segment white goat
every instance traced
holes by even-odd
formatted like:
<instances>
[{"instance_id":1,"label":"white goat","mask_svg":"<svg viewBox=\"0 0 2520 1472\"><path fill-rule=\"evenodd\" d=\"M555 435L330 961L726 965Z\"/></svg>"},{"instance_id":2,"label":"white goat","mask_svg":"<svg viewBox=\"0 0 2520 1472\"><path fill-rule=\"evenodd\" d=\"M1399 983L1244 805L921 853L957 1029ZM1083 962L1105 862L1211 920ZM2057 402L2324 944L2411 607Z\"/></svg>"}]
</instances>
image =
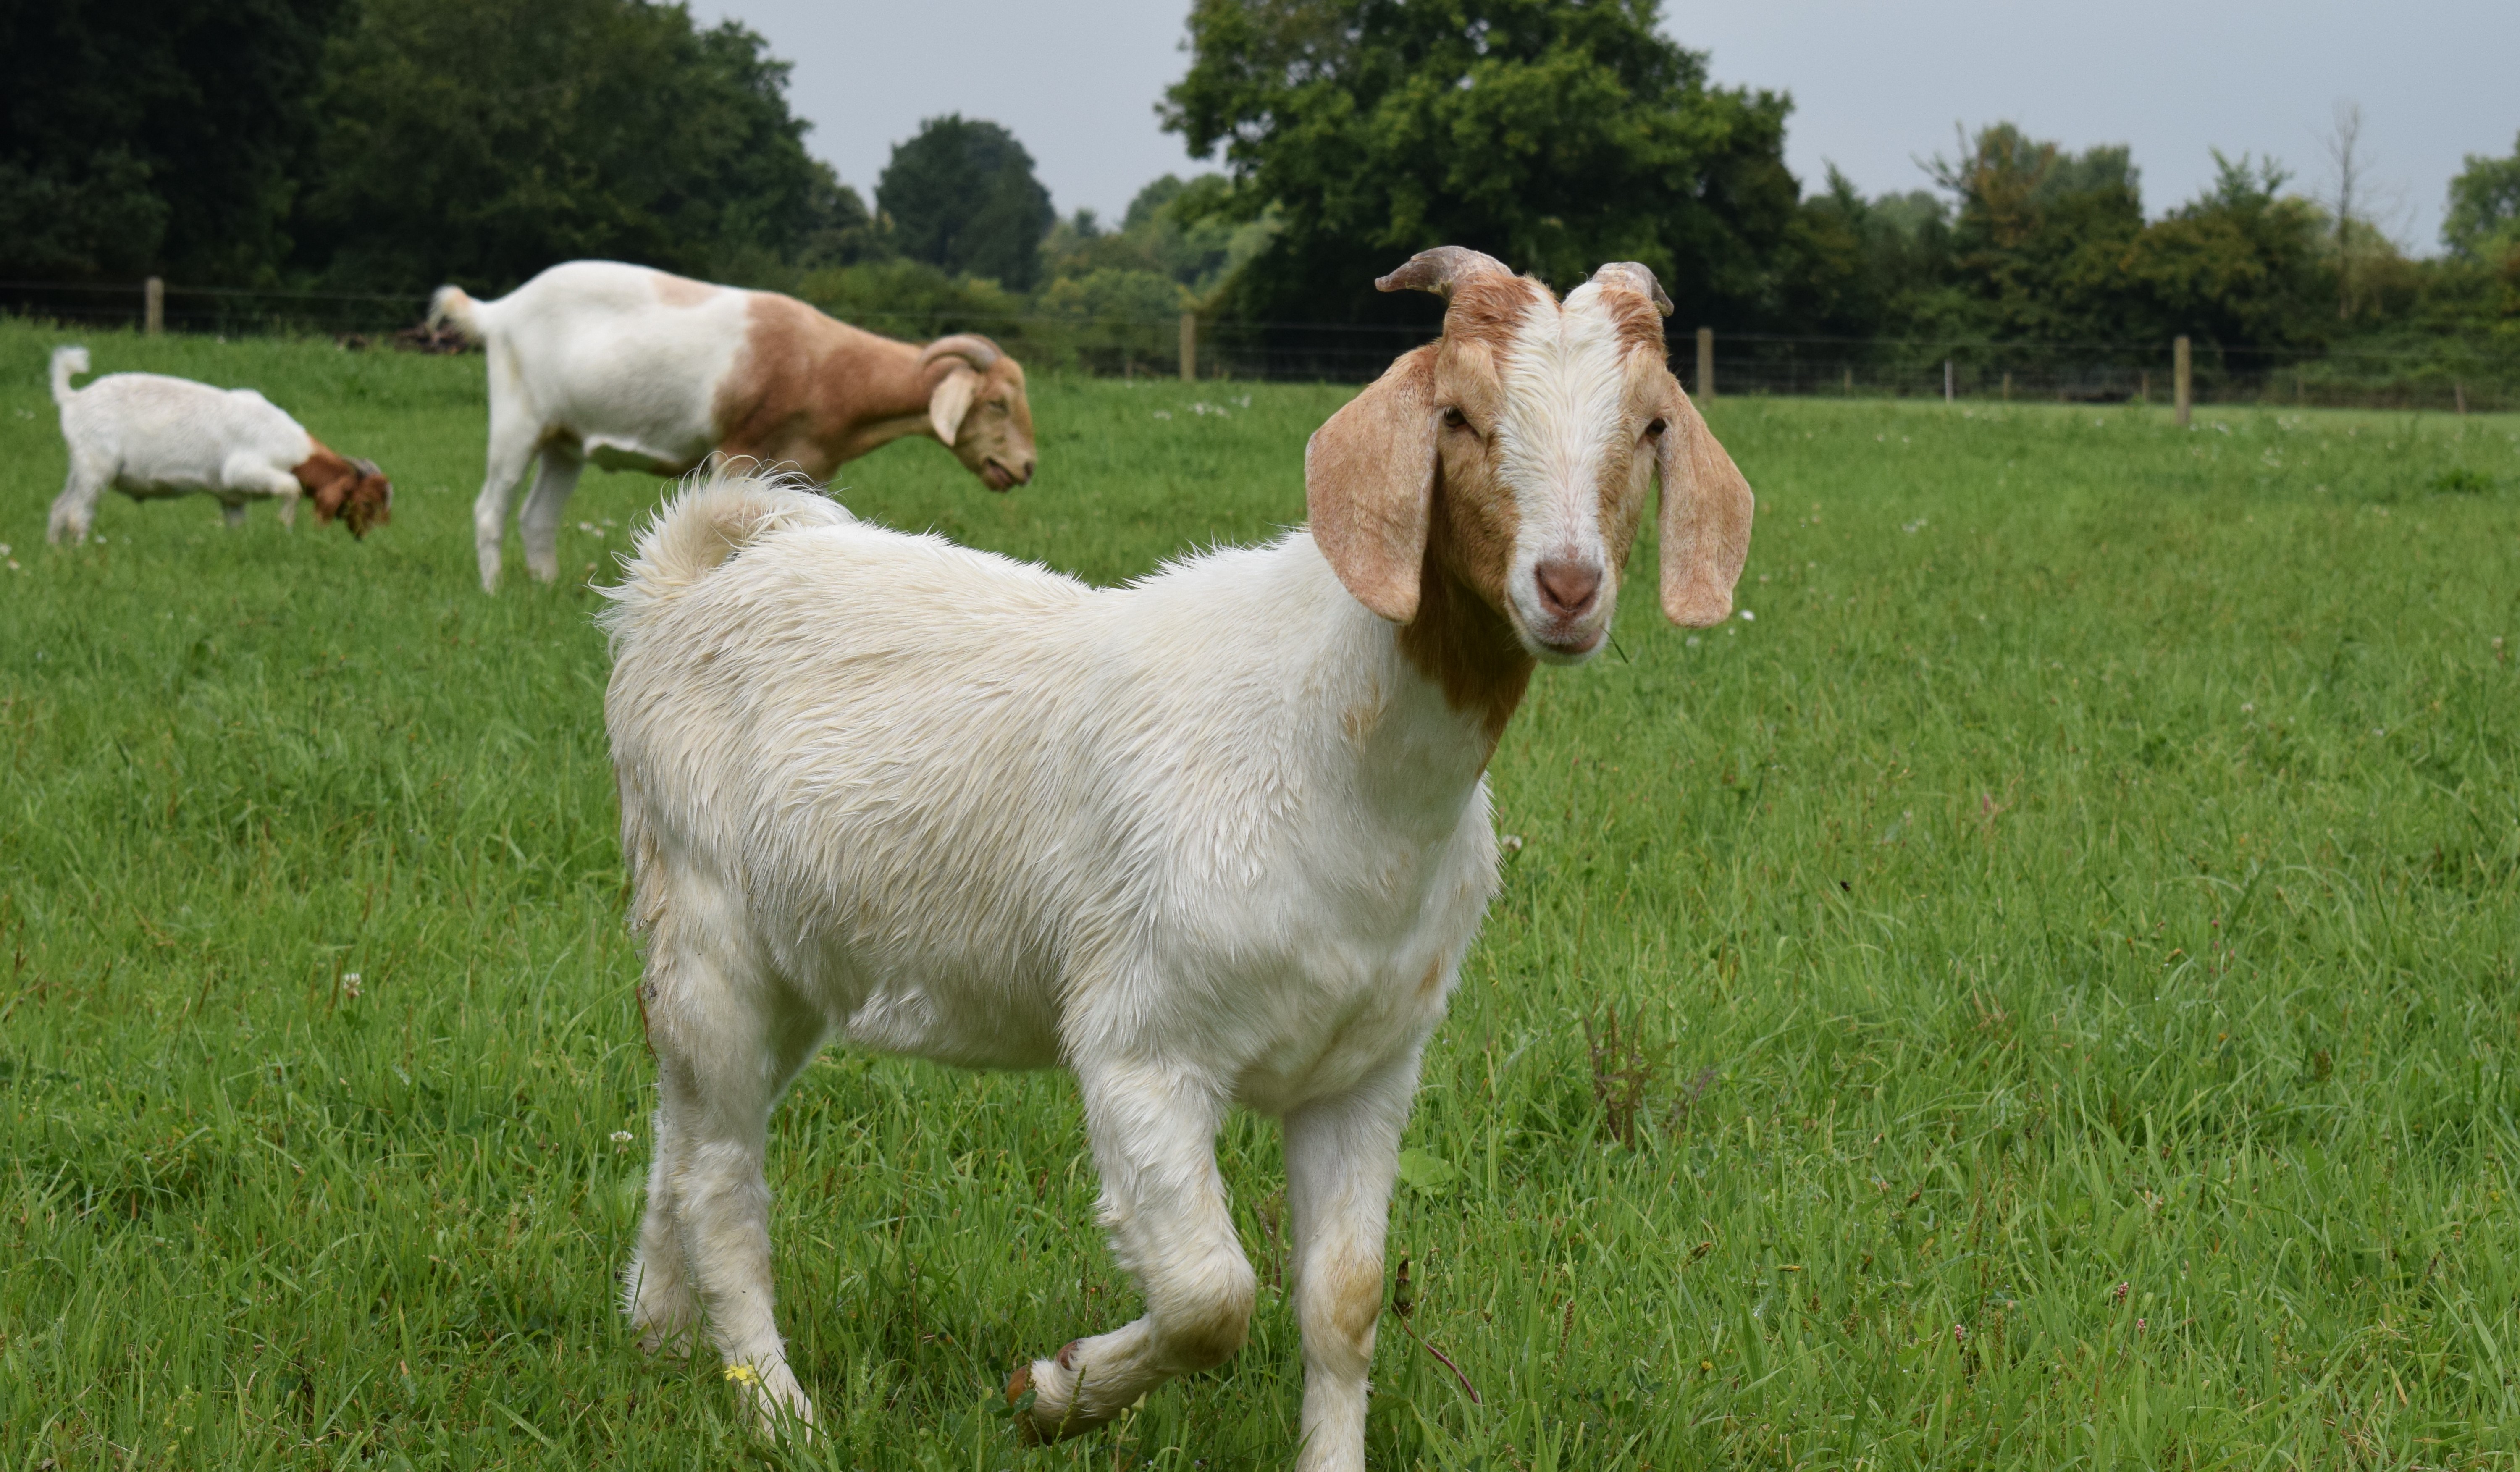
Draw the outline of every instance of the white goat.
<instances>
[{"instance_id":1,"label":"white goat","mask_svg":"<svg viewBox=\"0 0 2520 1472\"><path fill-rule=\"evenodd\" d=\"M577 261L551 267L507 296L482 303L451 285L434 293L428 323L447 323L487 348L490 419L485 481L475 507L476 554L484 590L495 590L508 513L529 466L536 473L518 519L529 570L545 582L558 576L557 533L584 465L679 476L715 455L795 469L821 483L840 465L905 434L932 435L994 491L1030 481L1037 459L1021 367L984 337L958 334L919 347L852 328L786 295L710 285L643 267L606 261Z\"/></svg>"},{"instance_id":2,"label":"white goat","mask_svg":"<svg viewBox=\"0 0 2520 1472\"><path fill-rule=\"evenodd\" d=\"M646 531L607 617L616 651L607 709L646 961L642 1007L660 1075L653 1164L624 1308L653 1349L706 1328L766 1424L813 1415L774 1326L763 1150L774 1101L828 1038L976 1068L1069 1067L1079 1082L1114 1254L1144 1288L1146 1316L1017 1368L1007 1389L1027 1434L1049 1438L1102 1423L1168 1377L1220 1362L1242 1343L1255 1295L1213 1156L1219 1122L1238 1103L1282 1120L1295 1298L1306 1367L1299 1468L1360 1469L1389 1192L1421 1054L1497 881L1485 765L1537 662L1581 663L1603 645L1649 483L1660 471L1663 609L1686 625L1721 622L1748 549L1751 493L1665 366L1659 287L1642 266L1608 265L1563 301L1473 250L1425 251L1377 285L1449 296L1443 339L1409 354L1316 432L1305 458L1310 530L1180 561L1126 589L1097 590L1039 567L869 525L792 483L726 477L684 491Z\"/></svg>"},{"instance_id":3,"label":"white goat","mask_svg":"<svg viewBox=\"0 0 2520 1472\"><path fill-rule=\"evenodd\" d=\"M110 486L139 500L205 493L221 501L227 524L242 525L249 499L277 498L283 522L292 525L300 494L312 496L319 523L340 516L355 538L390 519L391 485L373 462L344 458L330 450L254 389L223 389L177 378L138 373L111 374L75 390L70 379L90 369L86 348L65 345L51 355L52 389L70 462L65 487L50 508L48 540L84 542L102 493Z\"/></svg>"}]
</instances>

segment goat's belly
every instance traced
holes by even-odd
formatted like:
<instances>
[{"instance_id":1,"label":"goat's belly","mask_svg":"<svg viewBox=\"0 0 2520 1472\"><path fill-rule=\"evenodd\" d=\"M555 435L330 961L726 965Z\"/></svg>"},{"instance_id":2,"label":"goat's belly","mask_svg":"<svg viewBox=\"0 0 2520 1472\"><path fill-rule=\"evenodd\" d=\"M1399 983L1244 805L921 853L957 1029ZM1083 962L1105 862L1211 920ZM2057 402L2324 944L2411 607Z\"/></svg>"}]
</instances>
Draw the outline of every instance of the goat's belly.
<instances>
[{"instance_id":1,"label":"goat's belly","mask_svg":"<svg viewBox=\"0 0 2520 1472\"><path fill-rule=\"evenodd\" d=\"M591 435L583 441L583 450L588 461L603 469L610 471L635 471L671 476L681 475L698 467L707 457L706 445L685 451L661 450L651 445Z\"/></svg>"},{"instance_id":2,"label":"goat's belly","mask_svg":"<svg viewBox=\"0 0 2520 1472\"><path fill-rule=\"evenodd\" d=\"M848 1011L840 1031L851 1046L966 1068L1017 1070L1057 1067L1061 1061L1055 1017L1046 1006L1030 1005L995 987L991 998L965 994L981 989L896 985L876 987Z\"/></svg>"},{"instance_id":3,"label":"goat's belly","mask_svg":"<svg viewBox=\"0 0 2520 1472\"><path fill-rule=\"evenodd\" d=\"M115 485L117 490L134 500L166 499L207 493L233 494L229 489L206 476L183 473L162 473L146 475L126 475L116 478Z\"/></svg>"}]
</instances>

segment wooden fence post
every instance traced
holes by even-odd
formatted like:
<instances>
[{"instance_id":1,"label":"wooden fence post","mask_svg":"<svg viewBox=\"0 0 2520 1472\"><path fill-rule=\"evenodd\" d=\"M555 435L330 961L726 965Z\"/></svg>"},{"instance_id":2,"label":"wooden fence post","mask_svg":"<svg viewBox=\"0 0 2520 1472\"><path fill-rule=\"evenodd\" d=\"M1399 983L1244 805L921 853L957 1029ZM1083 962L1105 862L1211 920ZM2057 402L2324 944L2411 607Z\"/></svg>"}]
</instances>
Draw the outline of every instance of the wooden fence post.
<instances>
[{"instance_id":1,"label":"wooden fence post","mask_svg":"<svg viewBox=\"0 0 2520 1472\"><path fill-rule=\"evenodd\" d=\"M1184 311L1180 316L1179 338L1180 378L1185 381L1194 380L1196 374L1195 366L1196 352L1196 313Z\"/></svg>"},{"instance_id":2,"label":"wooden fence post","mask_svg":"<svg viewBox=\"0 0 2520 1472\"><path fill-rule=\"evenodd\" d=\"M156 335L163 333L163 283L161 277L152 276L146 279L144 286L144 330L146 335Z\"/></svg>"},{"instance_id":3,"label":"wooden fence post","mask_svg":"<svg viewBox=\"0 0 2520 1472\"><path fill-rule=\"evenodd\" d=\"M2174 339L2174 397L2177 425L2183 428L2189 426L2191 415L2192 387L2191 350L2189 337L2183 334Z\"/></svg>"},{"instance_id":4,"label":"wooden fence post","mask_svg":"<svg viewBox=\"0 0 2520 1472\"><path fill-rule=\"evenodd\" d=\"M2462 417L2467 414L2467 405L2464 393L2463 382L2453 382L2455 412Z\"/></svg>"},{"instance_id":5,"label":"wooden fence post","mask_svg":"<svg viewBox=\"0 0 2520 1472\"><path fill-rule=\"evenodd\" d=\"M2001 395L2003 401L2008 402L2012 394L2012 373L2007 370L2002 374Z\"/></svg>"},{"instance_id":6,"label":"wooden fence post","mask_svg":"<svg viewBox=\"0 0 2520 1472\"><path fill-rule=\"evenodd\" d=\"M1944 372L1944 397L1947 404L1956 402L1956 382L1954 361L1947 358L1943 366Z\"/></svg>"},{"instance_id":7,"label":"wooden fence post","mask_svg":"<svg viewBox=\"0 0 2520 1472\"><path fill-rule=\"evenodd\" d=\"M1712 328L1702 327L1696 330L1696 365L1695 397L1702 400L1710 400L1715 396L1714 335Z\"/></svg>"}]
</instances>

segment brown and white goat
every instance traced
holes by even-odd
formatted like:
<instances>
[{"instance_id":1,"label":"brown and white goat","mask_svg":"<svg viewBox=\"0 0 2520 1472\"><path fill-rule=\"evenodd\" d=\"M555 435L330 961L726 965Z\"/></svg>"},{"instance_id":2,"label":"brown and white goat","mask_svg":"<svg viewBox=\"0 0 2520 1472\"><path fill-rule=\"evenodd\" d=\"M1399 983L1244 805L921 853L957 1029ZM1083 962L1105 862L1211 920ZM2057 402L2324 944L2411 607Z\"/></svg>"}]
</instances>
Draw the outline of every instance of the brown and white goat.
<instances>
[{"instance_id":1,"label":"brown and white goat","mask_svg":"<svg viewBox=\"0 0 2520 1472\"><path fill-rule=\"evenodd\" d=\"M115 488L137 501L202 494L220 501L227 525L242 525L250 500L276 499L283 524L292 524L300 496L311 499L321 524L339 518L355 538L390 519L391 484L373 462L337 455L253 388L223 389L182 379L140 373L110 374L76 389L70 380L90 368L86 348L65 345L51 359L52 389L69 461L65 486L50 510L48 540L84 541L105 489Z\"/></svg>"},{"instance_id":2,"label":"brown and white goat","mask_svg":"<svg viewBox=\"0 0 2520 1472\"><path fill-rule=\"evenodd\" d=\"M546 582L558 576L557 532L584 464L680 476L715 455L826 481L837 467L906 434L934 436L993 491L1030 481L1037 460L1022 368L984 336L955 334L920 347L840 323L790 296L701 283L637 265L580 260L549 268L507 296L480 302L449 285L432 297L428 325L449 324L487 350L489 390L488 465L474 515L479 570L485 590L496 590L507 514L530 466L535 475L518 519L529 570Z\"/></svg>"},{"instance_id":3,"label":"brown and white goat","mask_svg":"<svg viewBox=\"0 0 2520 1472\"><path fill-rule=\"evenodd\" d=\"M652 1176L624 1307L652 1347L707 1333L766 1424L813 1417L773 1318L765 1126L779 1096L828 1040L978 1068L1068 1068L1077 1079L1114 1254L1144 1289L1145 1316L1019 1366L1006 1391L1027 1434L1051 1438L1102 1424L1172 1376L1217 1364L1243 1344L1256 1294L1214 1158L1217 1129L1238 1105L1282 1120L1305 1388L1296 1465L1307 1472L1360 1472L1390 1189L1423 1050L1498 880L1485 767L1538 662L1580 664L1604 646L1643 507L1659 474L1662 607L1683 624L1725 619L1751 535L1751 491L1665 367L1658 285L1642 266L1608 265L1564 300L1475 251L1424 252L1378 284L1449 296L1444 337L1406 356L1315 433L1304 465L1311 525L1263 548L1208 552L1122 588L1095 589L1043 568L857 522L836 503L776 480L727 476L685 490L643 534L608 616L616 657L606 705L646 960L641 1008L659 1072Z\"/></svg>"}]
</instances>

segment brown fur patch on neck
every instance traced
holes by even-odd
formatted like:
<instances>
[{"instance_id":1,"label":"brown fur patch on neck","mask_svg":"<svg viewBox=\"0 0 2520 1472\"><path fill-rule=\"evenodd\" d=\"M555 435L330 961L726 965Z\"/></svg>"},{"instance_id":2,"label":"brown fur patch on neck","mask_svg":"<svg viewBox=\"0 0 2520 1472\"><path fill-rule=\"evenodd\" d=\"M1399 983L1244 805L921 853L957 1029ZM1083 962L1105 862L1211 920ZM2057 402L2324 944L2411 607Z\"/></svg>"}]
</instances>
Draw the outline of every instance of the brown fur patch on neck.
<instances>
[{"instance_id":1,"label":"brown fur patch on neck","mask_svg":"<svg viewBox=\"0 0 2520 1472\"><path fill-rule=\"evenodd\" d=\"M1480 720L1493 749L1525 692L1536 662L1522 647L1508 620L1460 578L1438 548L1443 524L1440 509L1422 566L1419 608L1415 619L1397 631L1398 647L1411 665L1441 689L1449 706Z\"/></svg>"},{"instance_id":2,"label":"brown fur patch on neck","mask_svg":"<svg viewBox=\"0 0 2520 1472\"><path fill-rule=\"evenodd\" d=\"M291 472L307 494L320 499L326 488L355 480L359 472L347 460L310 437L311 450L308 458L292 468Z\"/></svg>"}]
</instances>

